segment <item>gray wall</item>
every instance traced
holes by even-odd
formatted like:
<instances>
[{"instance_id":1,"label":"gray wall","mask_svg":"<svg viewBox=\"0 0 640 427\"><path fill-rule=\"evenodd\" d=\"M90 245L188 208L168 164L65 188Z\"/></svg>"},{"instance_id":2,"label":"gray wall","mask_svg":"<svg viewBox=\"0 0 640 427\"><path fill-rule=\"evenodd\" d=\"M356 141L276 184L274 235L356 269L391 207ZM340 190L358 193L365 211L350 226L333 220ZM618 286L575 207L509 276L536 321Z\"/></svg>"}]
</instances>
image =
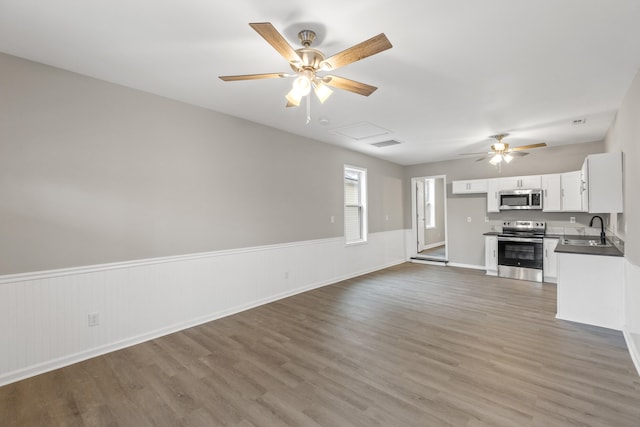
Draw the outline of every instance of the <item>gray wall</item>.
<instances>
[{"instance_id":1,"label":"gray wall","mask_svg":"<svg viewBox=\"0 0 640 427\"><path fill-rule=\"evenodd\" d=\"M503 168L501 173L486 163L470 158L404 167L204 109L13 57L0 53L0 95L0 196L0 275L21 272L342 236L342 164L368 168L370 232L411 228L410 177L447 174L447 180L562 172L579 169L586 155L605 151L603 141L534 150ZM483 265L483 234L492 224L486 221L486 196L453 196L448 189L449 260L462 264ZM625 151L625 182L638 182L633 162L637 162L637 126L631 117L637 117L637 89L629 91L627 106L607 139L607 149ZM625 189L627 215L639 208L630 186ZM541 219L567 222L569 214L541 214ZM640 249L632 242L628 253L640 265ZM511 218L515 214L489 214L489 221ZM589 216L570 214L585 225ZM624 215L620 215L617 224L624 228ZM627 234L635 238L636 231L627 229Z\"/></svg>"},{"instance_id":2,"label":"gray wall","mask_svg":"<svg viewBox=\"0 0 640 427\"><path fill-rule=\"evenodd\" d=\"M476 162L474 158L429 163L405 167L405 179L409 182L412 177L418 177L443 174L447 176L447 216L449 262L476 266L484 265L484 233L491 230L492 225L505 219L537 219L568 223L570 215L576 217L577 223L587 225L590 217L588 214L542 213L533 214L525 212L486 214L486 194L472 195L451 195L451 181L464 179L491 178L503 176L531 175L572 171L580 169L587 154L604 152L604 142L595 142L531 150L528 156L517 158L511 163L503 167L501 171L485 162ZM411 226L411 209L410 202L405 207L405 222ZM406 188L405 201L410 195ZM490 222L484 222L487 217Z\"/></svg>"},{"instance_id":3,"label":"gray wall","mask_svg":"<svg viewBox=\"0 0 640 427\"><path fill-rule=\"evenodd\" d=\"M0 144L0 274L14 273L323 238L343 236L343 209L342 168L345 163L368 169L370 233L405 228L402 209L406 206L402 166L192 106L0 53Z\"/></svg>"},{"instance_id":4,"label":"gray wall","mask_svg":"<svg viewBox=\"0 0 640 427\"><path fill-rule=\"evenodd\" d=\"M640 71L632 83L620 107L615 120L608 133L605 142L607 152L623 152L624 170L624 214L617 214L617 228L616 232L625 242L625 256L633 265L640 266L640 228L636 220L640 217L640 193L637 187L640 181Z\"/></svg>"}]
</instances>

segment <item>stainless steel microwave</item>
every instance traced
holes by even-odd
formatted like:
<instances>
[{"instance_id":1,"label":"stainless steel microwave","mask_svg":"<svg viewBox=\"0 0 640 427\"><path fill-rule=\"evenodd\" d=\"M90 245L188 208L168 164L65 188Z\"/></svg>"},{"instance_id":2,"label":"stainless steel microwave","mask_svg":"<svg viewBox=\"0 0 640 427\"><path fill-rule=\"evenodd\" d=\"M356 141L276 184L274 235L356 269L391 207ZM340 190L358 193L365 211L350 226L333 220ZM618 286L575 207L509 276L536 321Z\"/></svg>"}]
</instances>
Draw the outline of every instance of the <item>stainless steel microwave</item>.
<instances>
[{"instance_id":1,"label":"stainless steel microwave","mask_svg":"<svg viewBox=\"0 0 640 427\"><path fill-rule=\"evenodd\" d=\"M499 210L542 210L542 190L538 189L519 189L517 190L504 190L499 192Z\"/></svg>"}]
</instances>

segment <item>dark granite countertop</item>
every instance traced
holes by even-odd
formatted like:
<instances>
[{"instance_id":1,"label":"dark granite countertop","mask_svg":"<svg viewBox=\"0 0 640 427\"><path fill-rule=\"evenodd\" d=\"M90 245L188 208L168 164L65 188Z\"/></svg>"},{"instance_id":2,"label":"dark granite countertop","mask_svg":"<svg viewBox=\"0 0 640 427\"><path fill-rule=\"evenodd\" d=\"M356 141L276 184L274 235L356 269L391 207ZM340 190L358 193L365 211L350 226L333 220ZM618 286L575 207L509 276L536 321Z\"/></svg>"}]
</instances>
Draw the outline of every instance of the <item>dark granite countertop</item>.
<instances>
[{"instance_id":1,"label":"dark granite countertop","mask_svg":"<svg viewBox=\"0 0 640 427\"><path fill-rule=\"evenodd\" d=\"M623 250L609 238L606 239L613 245L609 247L589 246L562 244L564 239L595 240L599 239L599 236L589 235L573 235L551 234L545 234L544 238L549 238L558 239L559 242L555 250L556 253L566 253L592 255L607 256L613 256L620 257L624 256ZM497 236L502 233L498 231L491 231L483 233L484 236Z\"/></svg>"},{"instance_id":2,"label":"dark granite countertop","mask_svg":"<svg viewBox=\"0 0 640 427\"><path fill-rule=\"evenodd\" d=\"M564 239L591 240L598 240L600 236L570 235L560 236L559 244L556 247L555 252L558 253L585 254L586 255L613 256L620 257L624 256L623 252L615 245L609 237L607 241L612 244L610 247L588 246L566 244L562 243Z\"/></svg>"}]
</instances>

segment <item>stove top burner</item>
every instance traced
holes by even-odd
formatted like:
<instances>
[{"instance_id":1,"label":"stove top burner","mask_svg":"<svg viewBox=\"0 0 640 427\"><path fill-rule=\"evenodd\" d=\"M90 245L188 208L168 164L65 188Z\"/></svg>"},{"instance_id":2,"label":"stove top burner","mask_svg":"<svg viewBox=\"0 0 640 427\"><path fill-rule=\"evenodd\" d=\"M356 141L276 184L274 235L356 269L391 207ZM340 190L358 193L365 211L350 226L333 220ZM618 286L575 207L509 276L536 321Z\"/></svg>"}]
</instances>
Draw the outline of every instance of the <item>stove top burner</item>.
<instances>
[{"instance_id":1,"label":"stove top burner","mask_svg":"<svg viewBox=\"0 0 640 427\"><path fill-rule=\"evenodd\" d=\"M503 232L498 235L503 236L527 236L544 237L544 233L534 232Z\"/></svg>"},{"instance_id":2,"label":"stove top burner","mask_svg":"<svg viewBox=\"0 0 640 427\"><path fill-rule=\"evenodd\" d=\"M544 233L528 232L505 232L498 234L498 237L513 237L536 238L540 238L540 239L544 237Z\"/></svg>"},{"instance_id":3,"label":"stove top burner","mask_svg":"<svg viewBox=\"0 0 640 427\"><path fill-rule=\"evenodd\" d=\"M544 235L546 228L546 223L543 221L538 221L508 220L503 222L503 235L514 235L518 236L529 235L536 235L540 236Z\"/></svg>"}]
</instances>

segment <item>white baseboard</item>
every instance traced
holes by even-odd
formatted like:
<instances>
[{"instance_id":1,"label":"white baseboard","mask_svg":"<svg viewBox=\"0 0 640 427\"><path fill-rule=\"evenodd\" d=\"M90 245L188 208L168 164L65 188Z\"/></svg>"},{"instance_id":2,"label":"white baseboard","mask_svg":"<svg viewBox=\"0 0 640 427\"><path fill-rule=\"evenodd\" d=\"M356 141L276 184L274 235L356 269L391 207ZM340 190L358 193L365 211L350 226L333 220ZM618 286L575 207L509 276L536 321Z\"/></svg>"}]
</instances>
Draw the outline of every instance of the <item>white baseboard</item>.
<instances>
[{"instance_id":1,"label":"white baseboard","mask_svg":"<svg viewBox=\"0 0 640 427\"><path fill-rule=\"evenodd\" d=\"M623 333L630 355L632 360L638 374L640 377L640 335L633 334L623 329Z\"/></svg>"},{"instance_id":2,"label":"white baseboard","mask_svg":"<svg viewBox=\"0 0 640 427\"><path fill-rule=\"evenodd\" d=\"M402 263L406 261L404 230L370 234L368 244L347 247L342 238L337 238L237 250L188 255L0 277L0 335L4 342L13 343L0 351L0 386L191 327L306 291ZM87 313L100 313L100 325L88 328Z\"/></svg>"},{"instance_id":3,"label":"white baseboard","mask_svg":"<svg viewBox=\"0 0 640 427\"><path fill-rule=\"evenodd\" d=\"M448 266L454 267L458 267L463 268L481 270L485 270L485 266L483 265L475 265L460 263L450 262L449 261Z\"/></svg>"},{"instance_id":4,"label":"white baseboard","mask_svg":"<svg viewBox=\"0 0 640 427\"><path fill-rule=\"evenodd\" d=\"M625 259L624 268L624 281L623 304L624 321L623 332L631 358L639 375L640 375L640 267L633 264L627 259Z\"/></svg>"},{"instance_id":5,"label":"white baseboard","mask_svg":"<svg viewBox=\"0 0 640 427\"><path fill-rule=\"evenodd\" d=\"M411 258L409 261L412 263L420 264L431 265L445 266L446 264L444 260L442 261L434 261L419 259L415 258Z\"/></svg>"}]
</instances>

